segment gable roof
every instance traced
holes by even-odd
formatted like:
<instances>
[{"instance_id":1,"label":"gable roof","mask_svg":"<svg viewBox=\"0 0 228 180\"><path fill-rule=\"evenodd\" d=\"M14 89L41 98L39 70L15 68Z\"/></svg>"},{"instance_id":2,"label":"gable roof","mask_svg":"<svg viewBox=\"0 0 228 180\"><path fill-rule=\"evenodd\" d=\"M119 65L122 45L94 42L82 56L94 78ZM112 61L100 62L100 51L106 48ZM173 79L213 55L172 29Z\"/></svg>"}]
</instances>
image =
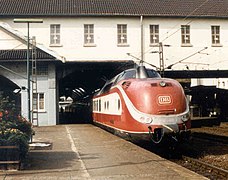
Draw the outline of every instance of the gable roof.
<instances>
[{"instance_id":1,"label":"gable roof","mask_svg":"<svg viewBox=\"0 0 228 180\"><path fill-rule=\"evenodd\" d=\"M224 18L228 18L228 0L0 0L0 17L12 16L16 17L35 16L93 16L137 16L141 15L148 16L158 16L189 17L207 17Z\"/></svg>"},{"instance_id":2,"label":"gable roof","mask_svg":"<svg viewBox=\"0 0 228 180\"><path fill-rule=\"evenodd\" d=\"M0 50L0 61L7 61L12 60L10 61L17 60L26 60L27 58L27 49L3 49L5 50ZM56 53L53 51L48 49L44 46L41 44L36 44L36 56L37 60L42 61L54 61L59 60L64 61L64 58L60 56ZM21 33L12 28L7 24L2 22L0 22L0 30L2 27L2 29L18 39L22 42L27 45L27 37L25 36ZM30 53L31 55L31 52Z\"/></svg>"},{"instance_id":3,"label":"gable roof","mask_svg":"<svg viewBox=\"0 0 228 180\"><path fill-rule=\"evenodd\" d=\"M7 50L0 50L0 62L7 61L5 62L18 61L27 61L27 49L11 49ZM36 57L37 61L52 61L57 60L53 56L45 52L40 49L37 49L36 52ZM31 49L29 52L30 56L32 54Z\"/></svg>"}]
</instances>

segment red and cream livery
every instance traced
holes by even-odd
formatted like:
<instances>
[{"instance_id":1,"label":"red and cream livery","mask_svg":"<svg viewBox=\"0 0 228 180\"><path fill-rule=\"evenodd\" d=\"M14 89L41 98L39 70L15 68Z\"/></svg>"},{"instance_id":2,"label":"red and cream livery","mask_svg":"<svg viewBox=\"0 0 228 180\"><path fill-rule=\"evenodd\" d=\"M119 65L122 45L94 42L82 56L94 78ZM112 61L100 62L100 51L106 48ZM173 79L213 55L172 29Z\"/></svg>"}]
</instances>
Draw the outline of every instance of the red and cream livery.
<instances>
[{"instance_id":1,"label":"red and cream livery","mask_svg":"<svg viewBox=\"0 0 228 180\"><path fill-rule=\"evenodd\" d=\"M166 137L170 137L176 141L189 134L191 125L189 114L189 107L183 90L180 84L176 81L172 79L162 78L160 76L156 71L147 69L143 66L138 66L137 68L129 69L124 71L116 76L112 79L106 82L105 86L93 97L93 122L116 133L125 137L129 137L133 139L142 140L151 140L156 143L160 143L164 139L169 139Z\"/></svg>"}]
</instances>

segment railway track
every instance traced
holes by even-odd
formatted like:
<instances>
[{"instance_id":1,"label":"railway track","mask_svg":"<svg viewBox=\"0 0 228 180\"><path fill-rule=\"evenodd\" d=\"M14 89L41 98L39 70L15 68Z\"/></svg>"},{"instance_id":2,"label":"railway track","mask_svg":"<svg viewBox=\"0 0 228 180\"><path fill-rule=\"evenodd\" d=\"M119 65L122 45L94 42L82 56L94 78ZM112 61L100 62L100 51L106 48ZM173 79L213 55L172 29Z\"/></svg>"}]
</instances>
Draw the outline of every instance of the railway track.
<instances>
[{"instance_id":1,"label":"railway track","mask_svg":"<svg viewBox=\"0 0 228 180\"><path fill-rule=\"evenodd\" d=\"M213 136L211 135L218 136L224 136L228 138L228 122L225 123L225 122L221 123L219 125L207 126L203 126L199 128L192 128L191 130L192 134L198 134L196 133L203 134L207 134Z\"/></svg>"},{"instance_id":2,"label":"railway track","mask_svg":"<svg viewBox=\"0 0 228 180\"><path fill-rule=\"evenodd\" d=\"M191 140L179 145L173 150L171 149L158 147L142 144L140 146L162 157L180 165L210 179L228 179L228 140L227 131L219 131L222 130L218 127L214 127L215 131L211 127L209 131L207 128L197 129L197 131L193 131Z\"/></svg>"},{"instance_id":3,"label":"railway track","mask_svg":"<svg viewBox=\"0 0 228 180\"><path fill-rule=\"evenodd\" d=\"M228 170L222 168L223 166L220 167L216 165L213 165L213 163L205 161L203 157L202 158L202 154L205 154L205 151L200 148L202 147L199 147L200 144L205 147L205 143L201 142L206 140L204 138L203 140L198 137L197 139L199 139L201 143L194 144L195 147L190 146L193 145L190 143L183 147L179 147L179 148L173 151L169 149L164 149L160 147L156 148L153 146L143 145L139 145L142 147L160 156L184 167L194 172L210 179L211 180L227 180L228 178ZM213 145L214 147L217 145L210 141L207 143L211 143L215 144ZM217 146L219 151L220 147Z\"/></svg>"},{"instance_id":4,"label":"railway track","mask_svg":"<svg viewBox=\"0 0 228 180\"><path fill-rule=\"evenodd\" d=\"M196 133L194 130L192 133L192 137L191 141L187 142L185 146L180 148L181 154L181 159L172 159L170 160L181 165L189 169L210 179L228 179L228 166L227 162L228 152L228 140L227 131L220 131L225 129L218 127L213 128L202 128L201 132L199 128Z\"/></svg>"},{"instance_id":5,"label":"railway track","mask_svg":"<svg viewBox=\"0 0 228 180\"><path fill-rule=\"evenodd\" d=\"M196 139L200 139L206 141L208 141L216 143L221 143L227 145L228 143L228 137L226 136L217 135L205 133L203 132L193 132L192 134L192 138Z\"/></svg>"},{"instance_id":6,"label":"railway track","mask_svg":"<svg viewBox=\"0 0 228 180\"><path fill-rule=\"evenodd\" d=\"M224 180L228 179L228 171L224 169L217 167L208 163L206 163L197 159L185 156L182 156L182 160L181 160L178 162L177 163L191 170L208 178L212 180L215 179Z\"/></svg>"}]
</instances>

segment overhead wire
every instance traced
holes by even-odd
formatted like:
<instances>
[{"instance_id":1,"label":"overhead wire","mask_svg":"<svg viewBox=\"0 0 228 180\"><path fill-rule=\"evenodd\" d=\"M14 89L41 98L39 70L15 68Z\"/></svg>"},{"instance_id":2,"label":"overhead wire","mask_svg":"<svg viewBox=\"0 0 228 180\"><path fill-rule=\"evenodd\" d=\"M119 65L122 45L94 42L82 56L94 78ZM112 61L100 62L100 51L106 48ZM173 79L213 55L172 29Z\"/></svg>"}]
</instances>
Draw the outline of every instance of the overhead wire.
<instances>
[{"instance_id":1,"label":"overhead wire","mask_svg":"<svg viewBox=\"0 0 228 180\"><path fill-rule=\"evenodd\" d=\"M171 69L172 66L182 62L187 59L203 51L207 49L209 47L204 47L204 48L198 51L193 53L182 59L172 64L165 68L170 69Z\"/></svg>"},{"instance_id":2,"label":"overhead wire","mask_svg":"<svg viewBox=\"0 0 228 180\"><path fill-rule=\"evenodd\" d=\"M188 18L194 14L194 12L195 12L207 3L209 0L205 0L201 5L196 8L185 17L182 19L184 21L188 19ZM169 36L162 40L161 42L165 42L164 41L169 38L180 30L181 30L181 27L179 28L173 33ZM172 29L168 31L170 31L180 25L182 23L180 23L176 24L173 28L170 28ZM187 25L192 24L190 23L194 21L192 20L188 21L185 25Z\"/></svg>"},{"instance_id":3,"label":"overhead wire","mask_svg":"<svg viewBox=\"0 0 228 180\"><path fill-rule=\"evenodd\" d=\"M181 20L183 21L187 20L190 16L192 16L195 11L196 11L208 2L210 0L205 0L201 5L196 8ZM178 29L168 36L161 41L162 42L163 42L174 35L175 34L180 30L181 30L181 27L178 28ZM179 26L183 23L179 23L174 26L167 32L162 35L164 35L168 33L174 29L178 26ZM191 20L186 23L184 24L187 25L188 25L192 23L194 21L192 20ZM151 51L149 50L146 52L144 53L147 53L149 51ZM154 47L151 48L151 49L152 50Z\"/></svg>"},{"instance_id":4,"label":"overhead wire","mask_svg":"<svg viewBox=\"0 0 228 180\"><path fill-rule=\"evenodd\" d=\"M205 0L200 6L198 6L186 16L182 19L184 21L188 19L188 18L194 14L194 12L195 12L207 3L209 0ZM179 28L175 31L166 37L160 42L164 43L163 42L168 39L174 35L179 31L181 30L181 27ZM179 23L174 26L167 32L162 35L163 37L166 33L167 34L173 30L174 29L181 24L183 23ZM144 55L148 53L156 47L152 47L150 48L144 52L143 53ZM192 23L194 21L192 20L191 20L186 23L184 24L187 25L188 25ZM146 62L145 59L144 62Z\"/></svg>"}]
</instances>

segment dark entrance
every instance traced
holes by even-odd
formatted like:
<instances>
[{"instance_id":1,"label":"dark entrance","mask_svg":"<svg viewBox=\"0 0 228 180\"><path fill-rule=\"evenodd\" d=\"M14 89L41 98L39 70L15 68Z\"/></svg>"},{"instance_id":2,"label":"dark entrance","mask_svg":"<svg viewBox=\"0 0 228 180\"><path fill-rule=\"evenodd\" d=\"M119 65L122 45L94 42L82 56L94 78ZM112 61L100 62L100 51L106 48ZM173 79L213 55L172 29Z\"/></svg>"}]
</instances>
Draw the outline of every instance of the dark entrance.
<instances>
[{"instance_id":1,"label":"dark entrance","mask_svg":"<svg viewBox=\"0 0 228 180\"><path fill-rule=\"evenodd\" d=\"M191 87L189 92L187 94L191 95L192 97L191 104L189 105L195 106L198 108L196 116L198 115L200 117L216 117L220 119L221 121L225 121L227 119L228 115L227 109L228 103L227 98L228 100L228 90L224 89L220 89L215 87L216 86L194 86L196 87Z\"/></svg>"},{"instance_id":2,"label":"dark entrance","mask_svg":"<svg viewBox=\"0 0 228 180\"><path fill-rule=\"evenodd\" d=\"M0 76L0 93L3 94L4 97L8 96L11 98L9 99L15 100L15 104L18 109L21 109L21 100L20 89L21 91L20 87L7 78L1 75Z\"/></svg>"},{"instance_id":3,"label":"dark entrance","mask_svg":"<svg viewBox=\"0 0 228 180\"><path fill-rule=\"evenodd\" d=\"M107 61L105 62L68 62L63 65L57 70L59 79L59 98L60 96L59 103L59 120L60 124L81 123L89 123L92 121L91 104L91 100L94 94L98 89L102 87L107 80L113 77L117 74L126 69L134 66L134 62L130 61Z\"/></svg>"}]
</instances>

